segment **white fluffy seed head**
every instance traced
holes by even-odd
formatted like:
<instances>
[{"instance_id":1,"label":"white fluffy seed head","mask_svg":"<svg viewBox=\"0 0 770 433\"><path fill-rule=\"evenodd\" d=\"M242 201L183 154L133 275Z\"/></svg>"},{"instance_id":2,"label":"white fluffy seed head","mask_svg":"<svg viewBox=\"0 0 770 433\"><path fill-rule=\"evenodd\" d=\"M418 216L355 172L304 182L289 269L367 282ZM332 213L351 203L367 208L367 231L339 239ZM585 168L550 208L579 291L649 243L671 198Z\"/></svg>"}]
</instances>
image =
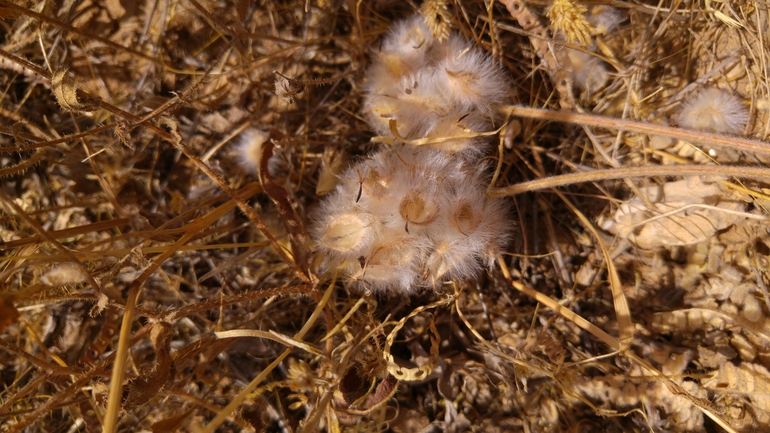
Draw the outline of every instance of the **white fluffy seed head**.
<instances>
[{"instance_id":1,"label":"white fluffy seed head","mask_svg":"<svg viewBox=\"0 0 770 433\"><path fill-rule=\"evenodd\" d=\"M456 108L436 79L433 69L424 69L403 78L399 81L386 87L369 87L364 103L364 111L371 126L381 135L391 135L389 122L394 119L400 135L406 138L419 138L436 129L436 120L445 117ZM461 114L456 114L452 117L460 118Z\"/></svg>"},{"instance_id":2,"label":"white fluffy seed head","mask_svg":"<svg viewBox=\"0 0 770 433\"><path fill-rule=\"evenodd\" d=\"M372 231L370 218L366 218L364 214L358 213L348 213L338 216L330 221L321 241L326 248L345 254L354 254L367 246L367 242L372 238Z\"/></svg>"},{"instance_id":3,"label":"white fluffy seed head","mask_svg":"<svg viewBox=\"0 0 770 433\"><path fill-rule=\"evenodd\" d=\"M507 86L505 78L500 69L487 54L469 44L459 35L453 35L447 43L447 48L445 55L438 63L435 70L438 87L443 87L455 106L461 111L468 112L478 110L488 114L492 105L501 103L507 99Z\"/></svg>"},{"instance_id":4,"label":"white fluffy seed head","mask_svg":"<svg viewBox=\"0 0 770 433\"><path fill-rule=\"evenodd\" d=\"M391 121L395 121L398 134L409 140L426 139L423 146L411 141L372 155L340 175L336 189L325 198L312 233L328 267L344 273L353 287L377 291L411 292L420 287L435 286L451 278L467 278L476 275L485 263L489 264L500 253L510 237L508 206L504 201L487 199L486 167L478 162L484 148L484 139L466 137L471 133L490 130L493 118L493 105L506 102L508 90L504 76L492 58L456 34L442 44L434 38L420 16L394 24L393 30L383 40L367 73L363 111L372 128L381 135L391 136Z\"/></svg>"},{"instance_id":5,"label":"white fluffy seed head","mask_svg":"<svg viewBox=\"0 0 770 433\"><path fill-rule=\"evenodd\" d=\"M431 60L431 53L437 41L421 16L417 15L411 18L400 21L394 24L389 34L382 42L381 52L386 55L395 57L402 60L406 65L414 71L421 68Z\"/></svg>"},{"instance_id":6,"label":"white fluffy seed head","mask_svg":"<svg viewBox=\"0 0 770 433\"><path fill-rule=\"evenodd\" d=\"M259 170L259 163L261 156L262 146L269 138L269 133L255 128L246 128L239 136L236 140L235 153L238 164L247 171L253 174L257 174Z\"/></svg>"},{"instance_id":7,"label":"white fluffy seed head","mask_svg":"<svg viewBox=\"0 0 770 433\"><path fill-rule=\"evenodd\" d=\"M399 134L408 139L440 136L446 137L465 132L462 128L478 131L487 130L493 113L492 105L502 103L507 99L508 89L504 75L501 70L487 54L455 34L442 44L432 37L422 18L418 16L395 24L395 30L384 39L381 49L373 57L373 65L367 70L365 87L364 112L371 126L379 135L391 136L390 121L395 120ZM461 122L468 115L485 118L484 122ZM461 128L445 128L456 123L462 123Z\"/></svg>"},{"instance_id":8,"label":"white fluffy seed head","mask_svg":"<svg viewBox=\"0 0 770 433\"><path fill-rule=\"evenodd\" d=\"M58 286L74 284L78 284L84 282L89 277L78 263L62 263L55 266L40 277L40 283L51 286Z\"/></svg>"},{"instance_id":9,"label":"white fluffy seed head","mask_svg":"<svg viewBox=\"0 0 770 433\"><path fill-rule=\"evenodd\" d=\"M419 270L424 252L427 247L424 238L405 235L391 231L385 233L367 256L363 256L359 263L353 264L347 268L351 271L350 278L356 287L377 291L385 291L396 290L408 293L415 289L419 286Z\"/></svg>"},{"instance_id":10,"label":"white fluffy seed head","mask_svg":"<svg viewBox=\"0 0 770 433\"><path fill-rule=\"evenodd\" d=\"M724 90L716 88L708 88L686 98L676 116L679 125L683 128L721 133L734 134L741 132L746 126L749 119L749 112L741 99Z\"/></svg>"},{"instance_id":11,"label":"white fluffy seed head","mask_svg":"<svg viewBox=\"0 0 770 433\"><path fill-rule=\"evenodd\" d=\"M585 91L590 95L594 94L605 86L610 77L608 72L602 61L595 56L581 51L565 48L558 52L559 61L563 69L576 86L580 89Z\"/></svg>"},{"instance_id":12,"label":"white fluffy seed head","mask_svg":"<svg viewBox=\"0 0 770 433\"><path fill-rule=\"evenodd\" d=\"M490 264L503 249L510 239L509 212L505 199L490 199L485 196L486 177L480 171L470 174L463 183L454 186L448 203L445 224L437 224L432 236L436 240L436 244L425 264L424 278L434 282L452 278L465 278L474 276L480 268L482 263Z\"/></svg>"},{"instance_id":13,"label":"white fluffy seed head","mask_svg":"<svg viewBox=\"0 0 770 433\"><path fill-rule=\"evenodd\" d=\"M435 197L423 190L417 189L413 189L403 196L399 205L399 212L405 223L405 231L408 231L409 225L416 226L424 226L434 222L439 215L441 208Z\"/></svg>"},{"instance_id":14,"label":"white fluffy seed head","mask_svg":"<svg viewBox=\"0 0 770 433\"><path fill-rule=\"evenodd\" d=\"M234 157L237 163L246 171L251 174L258 175L260 167L259 166L262 153L262 148L264 144L269 138L269 132L250 127L244 130L235 140L234 153ZM269 174L273 177L277 176L281 171L286 169L286 161L282 158L282 149L276 149L273 155L269 158L267 166Z\"/></svg>"},{"instance_id":15,"label":"white fluffy seed head","mask_svg":"<svg viewBox=\"0 0 770 433\"><path fill-rule=\"evenodd\" d=\"M510 237L508 207L505 201L489 199L485 195L488 179L485 168L468 165L467 161L430 148L405 146L376 153L342 174L338 186L321 207L322 214L313 233L320 248L328 257L328 264L343 271L355 287L378 291L413 291L420 287L436 286L451 278L467 278L476 275L484 263L488 263L503 249Z\"/></svg>"},{"instance_id":16,"label":"white fluffy seed head","mask_svg":"<svg viewBox=\"0 0 770 433\"><path fill-rule=\"evenodd\" d=\"M592 8L588 14L587 18L589 22L594 26L596 34L608 34L617 28L626 18L619 9L604 5L597 5Z\"/></svg>"}]
</instances>

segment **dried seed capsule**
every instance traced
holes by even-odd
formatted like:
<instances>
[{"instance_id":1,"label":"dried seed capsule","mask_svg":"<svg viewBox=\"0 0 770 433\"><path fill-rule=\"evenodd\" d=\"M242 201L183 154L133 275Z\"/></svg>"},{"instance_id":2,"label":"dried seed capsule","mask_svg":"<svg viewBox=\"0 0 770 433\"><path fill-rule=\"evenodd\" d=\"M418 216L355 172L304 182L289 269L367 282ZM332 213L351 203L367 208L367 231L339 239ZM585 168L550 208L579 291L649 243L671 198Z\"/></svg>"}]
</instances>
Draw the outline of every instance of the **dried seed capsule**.
<instances>
[{"instance_id":1,"label":"dried seed capsule","mask_svg":"<svg viewBox=\"0 0 770 433\"><path fill-rule=\"evenodd\" d=\"M408 225L412 224L417 225L426 225L436 220L441 209L435 199L424 192L419 190L410 190L402 199L399 208L399 213L406 223L408 233Z\"/></svg>"},{"instance_id":2,"label":"dried seed capsule","mask_svg":"<svg viewBox=\"0 0 770 433\"><path fill-rule=\"evenodd\" d=\"M338 216L330 222L326 231L321 241L322 245L328 248L344 254L354 254L366 247L372 236L371 222L365 215L349 213Z\"/></svg>"}]
</instances>

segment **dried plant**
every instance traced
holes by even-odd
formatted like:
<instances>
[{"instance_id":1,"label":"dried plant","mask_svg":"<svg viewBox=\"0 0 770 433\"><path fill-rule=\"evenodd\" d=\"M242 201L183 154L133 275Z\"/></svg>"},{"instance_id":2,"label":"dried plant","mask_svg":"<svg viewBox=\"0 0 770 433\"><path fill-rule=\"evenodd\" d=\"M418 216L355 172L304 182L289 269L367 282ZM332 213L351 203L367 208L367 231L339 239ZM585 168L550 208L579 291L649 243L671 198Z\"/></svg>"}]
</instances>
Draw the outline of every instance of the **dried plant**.
<instances>
[{"instance_id":1,"label":"dried plant","mask_svg":"<svg viewBox=\"0 0 770 433\"><path fill-rule=\"evenodd\" d=\"M620 7L563 1L547 4L517 0L445 2L215 1L210 0L31 2L1 0L0 15L0 329L0 430L7 432L78 431L558 431L766 431L770 425L769 380L770 185L768 45L764 5L751 2L638 2ZM368 240L387 245L386 233L408 234L420 237L422 258L414 268L394 267L409 292L352 290L350 276L377 264L378 256L364 247ZM401 192L377 205L391 223L387 230L354 208L396 185ZM398 184L372 168L397 166ZM402 247L381 256L396 264L407 255ZM332 231L317 228L323 211L333 216ZM433 156L414 161L412 150ZM437 247L442 232L452 239Z\"/></svg>"},{"instance_id":2,"label":"dried plant","mask_svg":"<svg viewBox=\"0 0 770 433\"><path fill-rule=\"evenodd\" d=\"M582 46L586 46L591 45L591 35L594 30L592 25L588 21L586 17L587 8L573 0L554 0L552 5L547 9L547 15L551 23L552 28L565 36L567 41L571 43L576 43Z\"/></svg>"}]
</instances>

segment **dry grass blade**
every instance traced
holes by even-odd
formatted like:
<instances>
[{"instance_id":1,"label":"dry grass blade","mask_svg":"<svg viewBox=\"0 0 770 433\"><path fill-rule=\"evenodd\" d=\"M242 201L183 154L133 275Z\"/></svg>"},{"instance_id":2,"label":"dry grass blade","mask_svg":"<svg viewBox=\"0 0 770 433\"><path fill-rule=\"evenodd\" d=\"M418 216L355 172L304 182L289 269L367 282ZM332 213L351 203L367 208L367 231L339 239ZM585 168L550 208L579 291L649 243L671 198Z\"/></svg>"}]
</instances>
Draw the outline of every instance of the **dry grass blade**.
<instances>
[{"instance_id":1,"label":"dry grass blade","mask_svg":"<svg viewBox=\"0 0 770 433\"><path fill-rule=\"evenodd\" d=\"M292 349L288 348L283 352L264 370L245 387L238 394L212 421L201 430L201 433L213 433L245 400L250 394L267 376L274 369L288 356ZM302 328L294 337L295 340L301 341L307 332L311 329L315 322L320 316L334 289L334 281L328 287L320 301Z\"/></svg>"},{"instance_id":2,"label":"dry grass blade","mask_svg":"<svg viewBox=\"0 0 770 433\"><path fill-rule=\"evenodd\" d=\"M12 432L80 431L361 431L673 431L766 431L770 426L770 293L770 143L770 47L765 6L754 2L688 2L644 0L620 5L580 1L260 1L175 0L28 2L0 0L0 343L0 430ZM252 130L262 131L267 143L249 147Z\"/></svg>"},{"instance_id":3,"label":"dry grass blade","mask_svg":"<svg viewBox=\"0 0 770 433\"><path fill-rule=\"evenodd\" d=\"M506 187L494 189L489 192L489 196L494 197L510 196L528 192L535 191L582 183L631 178L646 178L658 176L722 176L765 181L770 179L770 169L762 167L730 166L690 165L686 166L657 166L625 167L614 169L605 169L582 173L569 174L547 177L540 179L524 182Z\"/></svg>"},{"instance_id":4,"label":"dry grass blade","mask_svg":"<svg viewBox=\"0 0 770 433\"><path fill-rule=\"evenodd\" d=\"M259 177L265 193L271 198L276 205L282 219L283 224L290 236L294 260L305 275L309 276L307 259L309 255L307 244L309 240L302 221L292 206L287 192L284 188L273 182L269 175L268 162L273 155L274 151L274 139L269 139L261 148Z\"/></svg>"},{"instance_id":5,"label":"dry grass blade","mask_svg":"<svg viewBox=\"0 0 770 433\"><path fill-rule=\"evenodd\" d=\"M546 109L517 106L500 107L500 110L508 115L529 118L572 123L587 126L597 127L669 137L696 143L703 143L758 154L770 154L770 144L765 141L740 137L659 125L652 123L592 115L568 112L560 112Z\"/></svg>"},{"instance_id":6,"label":"dry grass blade","mask_svg":"<svg viewBox=\"0 0 770 433\"><path fill-rule=\"evenodd\" d=\"M626 297L623 291L622 285L612 258L606 247L602 242L597 230L584 214L577 209L565 195L557 191L556 193L575 214L579 219L585 228L589 230L595 239L604 258L607 270L610 288L613 296L613 300L618 327L618 337L619 347L616 349L622 353L628 349L632 343L634 330L629 305Z\"/></svg>"},{"instance_id":7,"label":"dry grass blade","mask_svg":"<svg viewBox=\"0 0 770 433\"><path fill-rule=\"evenodd\" d=\"M563 307L559 303L535 290L519 283L515 281L510 281L513 287L542 303L558 314L563 316L581 328L598 338L612 348L614 351L619 352L622 347L621 342L616 339L572 311ZM719 414L714 411L712 406L696 399L683 390L677 384L669 383L669 386L676 390L676 394L690 401L694 404L708 416L727 431L733 433L737 432ZM625 353L625 355L649 371L655 377L665 381L671 381L668 378L646 361L631 353Z\"/></svg>"}]
</instances>

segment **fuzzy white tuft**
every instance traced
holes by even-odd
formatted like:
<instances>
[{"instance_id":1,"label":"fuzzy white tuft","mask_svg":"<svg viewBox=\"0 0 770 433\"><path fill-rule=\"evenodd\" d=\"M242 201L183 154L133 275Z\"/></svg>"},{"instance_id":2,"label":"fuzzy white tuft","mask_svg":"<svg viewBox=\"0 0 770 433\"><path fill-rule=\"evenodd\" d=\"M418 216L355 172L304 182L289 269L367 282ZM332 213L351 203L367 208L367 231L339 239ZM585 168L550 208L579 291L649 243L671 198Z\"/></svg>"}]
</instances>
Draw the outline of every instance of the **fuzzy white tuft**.
<instances>
[{"instance_id":1,"label":"fuzzy white tuft","mask_svg":"<svg viewBox=\"0 0 770 433\"><path fill-rule=\"evenodd\" d=\"M269 139L269 133L265 131L254 128L247 128L237 137L234 149L234 157L237 163L246 171L251 174L257 175L259 172L259 162L261 157L263 144ZM281 149L277 149L268 161L268 173L274 177L278 175L284 167L285 162L282 158L282 153Z\"/></svg>"},{"instance_id":2,"label":"fuzzy white tuft","mask_svg":"<svg viewBox=\"0 0 770 433\"><path fill-rule=\"evenodd\" d=\"M741 99L724 90L716 88L709 88L687 98L677 114L676 118L680 126L686 128L720 133L735 134L744 130L749 119L749 112Z\"/></svg>"},{"instance_id":3,"label":"fuzzy white tuft","mask_svg":"<svg viewBox=\"0 0 770 433\"><path fill-rule=\"evenodd\" d=\"M437 63L436 72L437 86L443 88L455 106L461 111L469 112L477 110L489 114L491 105L503 103L507 96L507 86L505 78L491 57L479 50L474 48L458 35L453 35L447 43L448 49L443 58Z\"/></svg>"},{"instance_id":4,"label":"fuzzy white tuft","mask_svg":"<svg viewBox=\"0 0 770 433\"><path fill-rule=\"evenodd\" d=\"M503 103L508 97L508 88L504 75L492 58L457 34L452 35L443 45L432 37L420 16L394 24L394 30L384 39L380 51L374 55L372 66L368 69L365 87L364 112L369 122L379 135L391 136L390 121L395 119L399 135L408 139L428 137L450 137L454 135L488 130L493 116L492 105Z\"/></svg>"},{"instance_id":5,"label":"fuzzy white tuft","mask_svg":"<svg viewBox=\"0 0 770 433\"><path fill-rule=\"evenodd\" d=\"M435 287L450 279L471 278L497 257L510 238L508 206L504 199L487 199L488 168L480 161L485 145L484 139L466 137L470 133L488 130L492 123L493 105L504 103L508 94L506 79L491 57L455 33L443 44L433 37L420 16L399 22L383 41L367 73L363 111L372 128L381 135L392 136L390 122L394 120L398 135L411 140L428 139L426 145L400 144L370 156L341 174L337 186L320 206L311 232L326 269L341 272L353 287L382 292L411 293L421 287Z\"/></svg>"},{"instance_id":6,"label":"fuzzy white tuft","mask_svg":"<svg viewBox=\"0 0 770 433\"><path fill-rule=\"evenodd\" d=\"M378 153L342 174L337 188L321 206L313 234L330 267L339 269L349 277L354 286L377 291L399 290L409 292L418 287L437 285L450 278L465 278L474 276L485 262L500 251L508 240L510 231L505 223L508 211L504 201L489 199L485 195L486 179L481 168L471 169L460 159L430 147L405 147Z\"/></svg>"},{"instance_id":7,"label":"fuzzy white tuft","mask_svg":"<svg viewBox=\"0 0 770 433\"><path fill-rule=\"evenodd\" d=\"M557 55L562 68L573 82L578 88L586 91L588 95L593 95L605 86L610 77L609 73L601 60L595 56L588 53L566 48L559 51Z\"/></svg>"},{"instance_id":8,"label":"fuzzy white tuft","mask_svg":"<svg viewBox=\"0 0 770 433\"><path fill-rule=\"evenodd\" d=\"M616 29L626 18L619 9L604 5L593 6L587 17L588 21L594 26L596 34L608 34Z\"/></svg>"}]
</instances>

